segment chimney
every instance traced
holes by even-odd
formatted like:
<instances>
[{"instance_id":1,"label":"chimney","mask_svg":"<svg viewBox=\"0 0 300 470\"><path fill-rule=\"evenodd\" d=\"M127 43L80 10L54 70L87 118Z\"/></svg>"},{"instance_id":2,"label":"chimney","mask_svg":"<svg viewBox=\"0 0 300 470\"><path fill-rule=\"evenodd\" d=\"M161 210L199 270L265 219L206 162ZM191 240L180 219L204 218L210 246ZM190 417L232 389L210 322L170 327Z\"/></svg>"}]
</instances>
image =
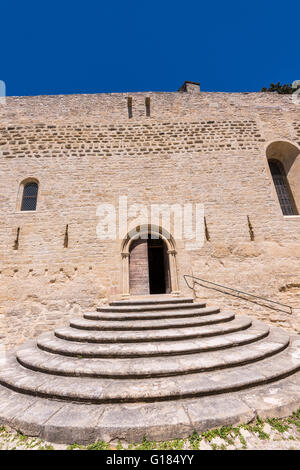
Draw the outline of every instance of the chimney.
<instances>
[{"instance_id":1,"label":"chimney","mask_svg":"<svg viewBox=\"0 0 300 470\"><path fill-rule=\"evenodd\" d=\"M196 93L200 93L200 84L199 82L185 81L183 85L180 87L178 91L181 92Z\"/></svg>"}]
</instances>

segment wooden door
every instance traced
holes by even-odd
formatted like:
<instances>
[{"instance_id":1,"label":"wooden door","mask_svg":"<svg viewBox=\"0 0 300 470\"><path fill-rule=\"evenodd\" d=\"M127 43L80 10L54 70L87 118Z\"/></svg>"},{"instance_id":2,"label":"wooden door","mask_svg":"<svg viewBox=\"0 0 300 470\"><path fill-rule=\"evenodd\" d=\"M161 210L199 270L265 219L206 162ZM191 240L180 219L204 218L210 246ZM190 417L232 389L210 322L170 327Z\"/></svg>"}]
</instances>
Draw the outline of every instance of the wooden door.
<instances>
[{"instance_id":1,"label":"wooden door","mask_svg":"<svg viewBox=\"0 0 300 470\"><path fill-rule=\"evenodd\" d=\"M149 284L148 252L147 240L137 240L133 242L130 252L129 265L129 277L130 295L146 295L150 293Z\"/></svg>"}]
</instances>

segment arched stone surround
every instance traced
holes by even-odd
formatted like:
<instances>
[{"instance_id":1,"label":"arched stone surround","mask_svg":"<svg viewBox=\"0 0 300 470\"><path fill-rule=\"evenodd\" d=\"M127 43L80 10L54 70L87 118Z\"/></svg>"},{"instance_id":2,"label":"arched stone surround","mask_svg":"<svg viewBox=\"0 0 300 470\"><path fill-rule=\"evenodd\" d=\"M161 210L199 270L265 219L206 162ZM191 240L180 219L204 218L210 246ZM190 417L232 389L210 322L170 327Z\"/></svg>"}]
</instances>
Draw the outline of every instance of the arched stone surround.
<instances>
[{"instance_id":1,"label":"arched stone surround","mask_svg":"<svg viewBox=\"0 0 300 470\"><path fill-rule=\"evenodd\" d=\"M122 298L126 298L130 296L129 273L129 269L130 247L134 240L140 239L147 239L149 234L154 235L162 239L166 243L169 264L171 295L180 295L178 280L177 263L176 257L177 253L175 243L175 241L170 233L161 227L149 224L145 224L130 230L122 242L121 249L122 275Z\"/></svg>"}]
</instances>

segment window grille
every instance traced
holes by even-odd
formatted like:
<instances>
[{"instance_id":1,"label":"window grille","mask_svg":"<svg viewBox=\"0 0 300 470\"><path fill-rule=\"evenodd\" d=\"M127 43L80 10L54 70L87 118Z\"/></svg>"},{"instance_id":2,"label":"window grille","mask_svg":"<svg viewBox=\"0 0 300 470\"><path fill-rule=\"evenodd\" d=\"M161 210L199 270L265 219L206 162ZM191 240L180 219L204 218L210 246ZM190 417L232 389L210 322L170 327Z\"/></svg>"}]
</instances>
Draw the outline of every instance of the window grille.
<instances>
[{"instance_id":1,"label":"window grille","mask_svg":"<svg viewBox=\"0 0 300 470\"><path fill-rule=\"evenodd\" d=\"M278 161L273 160L269 161L269 165L275 187L281 208L284 215L295 215L296 213L295 208L292 197L288 182L282 164Z\"/></svg>"},{"instance_id":2,"label":"window grille","mask_svg":"<svg viewBox=\"0 0 300 470\"><path fill-rule=\"evenodd\" d=\"M36 210L37 200L38 188L38 184L34 182L29 182L24 186L22 202L21 209L21 211L34 211Z\"/></svg>"}]
</instances>

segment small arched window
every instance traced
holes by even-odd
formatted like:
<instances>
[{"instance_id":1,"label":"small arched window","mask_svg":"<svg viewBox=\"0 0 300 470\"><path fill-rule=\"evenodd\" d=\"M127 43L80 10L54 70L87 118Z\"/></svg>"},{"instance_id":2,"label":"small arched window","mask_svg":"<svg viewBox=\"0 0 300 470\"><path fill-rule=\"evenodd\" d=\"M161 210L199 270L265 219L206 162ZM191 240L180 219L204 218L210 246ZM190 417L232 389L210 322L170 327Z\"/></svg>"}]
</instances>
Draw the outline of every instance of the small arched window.
<instances>
[{"instance_id":1,"label":"small arched window","mask_svg":"<svg viewBox=\"0 0 300 470\"><path fill-rule=\"evenodd\" d=\"M38 188L38 183L32 181L27 183L24 186L22 200L21 207L21 211L35 211L36 209L37 202Z\"/></svg>"},{"instance_id":2,"label":"small arched window","mask_svg":"<svg viewBox=\"0 0 300 470\"><path fill-rule=\"evenodd\" d=\"M298 215L296 210L295 205L283 166L280 161L272 159L268 162L279 201L283 214L284 215Z\"/></svg>"}]
</instances>

